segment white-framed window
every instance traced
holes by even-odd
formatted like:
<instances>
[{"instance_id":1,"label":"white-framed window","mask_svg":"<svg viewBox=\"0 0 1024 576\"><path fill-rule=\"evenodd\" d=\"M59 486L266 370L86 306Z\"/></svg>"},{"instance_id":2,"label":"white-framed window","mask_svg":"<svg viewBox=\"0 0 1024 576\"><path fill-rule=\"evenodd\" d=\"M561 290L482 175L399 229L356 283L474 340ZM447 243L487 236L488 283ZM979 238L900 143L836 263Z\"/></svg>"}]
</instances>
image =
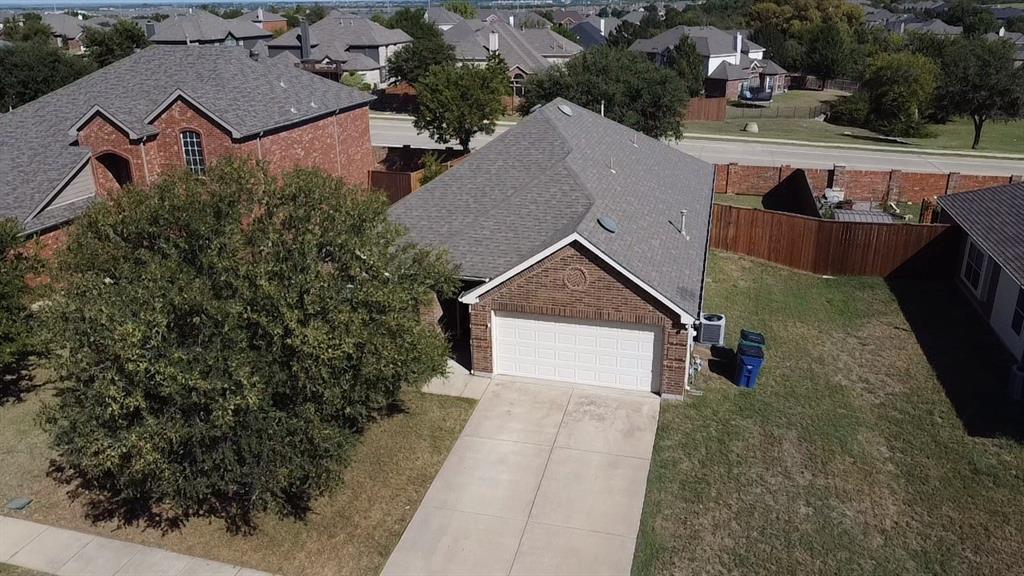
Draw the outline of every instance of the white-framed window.
<instances>
[{"instance_id":1,"label":"white-framed window","mask_svg":"<svg viewBox=\"0 0 1024 576\"><path fill-rule=\"evenodd\" d=\"M1018 336L1024 335L1024 288L1019 288L1018 290L1016 302L1011 319L1011 330Z\"/></svg>"},{"instance_id":2,"label":"white-framed window","mask_svg":"<svg viewBox=\"0 0 1024 576\"><path fill-rule=\"evenodd\" d=\"M516 72L511 79L511 85L512 91L515 96L523 96L524 92L524 85L525 77L521 72Z\"/></svg>"},{"instance_id":3,"label":"white-framed window","mask_svg":"<svg viewBox=\"0 0 1024 576\"><path fill-rule=\"evenodd\" d=\"M976 294L980 294L982 288L987 259L985 254L972 240L968 240L962 273L962 277L965 282Z\"/></svg>"},{"instance_id":4,"label":"white-framed window","mask_svg":"<svg viewBox=\"0 0 1024 576\"><path fill-rule=\"evenodd\" d=\"M200 175L204 174L205 170L205 158L201 134L195 131L187 130L182 132L180 136L185 164L188 169L194 173Z\"/></svg>"}]
</instances>

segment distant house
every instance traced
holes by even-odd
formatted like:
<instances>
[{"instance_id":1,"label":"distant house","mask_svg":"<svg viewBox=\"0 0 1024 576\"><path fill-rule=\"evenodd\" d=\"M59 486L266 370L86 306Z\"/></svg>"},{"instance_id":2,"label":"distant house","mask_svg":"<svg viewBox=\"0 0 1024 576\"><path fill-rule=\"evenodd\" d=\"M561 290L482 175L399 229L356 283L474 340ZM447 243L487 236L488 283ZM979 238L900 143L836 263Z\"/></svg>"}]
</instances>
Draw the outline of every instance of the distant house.
<instances>
[{"instance_id":1,"label":"distant house","mask_svg":"<svg viewBox=\"0 0 1024 576\"><path fill-rule=\"evenodd\" d=\"M298 166L318 167L358 185L365 184L374 159L369 139L368 106L372 96L306 72L278 59L255 59L242 47L194 46L151 46L12 111L0 117L0 174L4 175L0 195L0 217L14 217L31 234L46 234L82 213L95 198L133 183L145 185L170 170L187 169L201 174L212 161L227 154L247 154L267 162L275 172Z\"/></svg>"},{"instance_id":2,"label":"distant house","mask_svg":"<svg viewBox=\"0 0 1024 576\"><path fill-rule=\"evenodd\" d=\"M149 41L154 44L163 45L219 45L232 46L241 45L250 49L260 40L267 41L273 37L272 33L250 22L241 20L226 20L201 9L194 9L187 13L172 16L160 22L154 23Z\"/></svg>"},{"instance_id":3,"label":"distant house","mask_svg":"<svg viewBox=\"0 0 1024 576\"><path fill-rule=\"evenodd\" d=\"M664 65L670 52L685 38L692 40L698 53L704 59L706 78L704 87L705 95L711 97L725 97L731 100L782 92L788 88L787 71L769 59L764 58L764 48L746 39L741 31L727 31L708 26L695 27L678 26L649 39L636 40L629 49L646 54L655 64Z\"/></svg>"},{"instance_id":4,"label":"distant house","mask_svg":"<svg viewBox=\"0 0 1024 576\"><path fill-rule=\"evenodd\" d=\"M890 21L885 25L887 30L896 34L915 33L919 33L930 34L938 36L960 36L963 32L963 27L949 25L937 18L927 19L921 19L914 17L906 17L901 19Z\"/></svg>"},{"instance_id":5,"label":"distant house","mask_svg":"<svg viewBox=\"0 0 1024 576\"><path fill-rule=\"evenodd\" d=\"M585 16L576 10L568 10L561 9L552 11L553 23L560 24L569 28L585 20Z\"/></svg>"},{"instance_id":6,"label":"distant house","mask_svg":"<svg viewBox=\"0 0 1024 576\"><path fill-rule=\"evenodd\" d=\"M637 10L630 12L622 17L621 20L635 24L639 24L645 14L644 10Z\"/></svg>"},{"instance_id":7,"label":"distant house","mask_svg":"<svg viewBox=\"0 0 1024 576\"><path fill-rule=\"evenodd\" d=\"M64 13L48 13L41 16L43 22L51 28L55 44L73 54L82 54L86 48L83 44L82 37L88 27L104 27L112 25L117 21L111 18L99 17L85 19L81 16L75 16Z\"/></svg>"},{"instance_id":8,"label":"distant house","mask_svg":"<svg viewBox=\"0 0 1024 576\"><path fill-rule=\"evenodd\" d=\"M1011 18L1017 18L1024 17L1024 9L1013 7L1006 7L988 6L988 9L999 22L1004 22Z\"/></svg>"},{"instance_id":9,"label":"distant house","mask_svg":"<svg viewBox=\"0 0 1024 576\"><path fill-rule=\"evenodd\" d=\"M309 38L303 39L302 35L303 27L294 29L268 42L269 55L273 58L283 53L289 53L300 61L305 68L322 75L337 78L348 72L357 73L363 77L364 81L374 86L386 84L390 78L387 66L391 56L404 46L412 42L412 38L400 29L389 29L367 18L356 17L333 10L327 17L310 25L303 25L308 28Z\"/></svg>"},{"instance_id":10,"label":"distant house","mask_svg":"<svg viewBox=\"0 0 1024 576\"><path fill-rule=\"evenodd\" d=\"M964 232L958 268L958 283L1014 357L1021 362L1019 370L1024 371L1024 224L1024 183L1015 183L995 187L943 196L938 199L945 217L951 220Z\"/></svg>"},{"instance_id":11,"label":"distant house","mask_svg":"<svg viewBox=\"0 0 1024 576\"><path fill-rule=\"evenodd\" d=\"M585 48L607 44L607 37L612 34L621 22L618 18L610 17L605 17L591 16L569 28L579 39L579 43Z\"/></svg>"},{"instance_id":12,"label":"distant house","mask_svg":"<svg viewBox=\"0 0 1024 576\"><path fill-rule=\"evenodd\" d=\"M451 170L391 206L390 217L407 228L413 241L446 249L459 267L464 282L461 296L441 302L450 336L470 350L473 373L511 375L678 396L686 395L693 337L702 306L714 173L709 164L565 100L556 99L533 112Z\"/></svg>"},{"instance_id":13,"label":"distant house","mask_svg":"<svg viewBox=\"0 0 1024 576\"><path fill-rule=\"evenodd\" d=\"M425 17L428 22L443 31L448 29L457 24L465 20L463 17L450 11L443 7L433 6L425 9Z\"/></svg>"},{"instance_id":14,"label":"distant house","mask_svg":"<svg viewBox=\"0 0 1024 576\"><path fill-rule=\"evenodd\" d=\"M234 20L253 24L268 32L277 33L287 31L288 27L286 18L270 11L265 11L263 8L259 8L234 19Z\"/></svg>"},{"instance_id":15,"label":"distant house","mask_svg":"<svg viewBox=\"0 0 1024 576\"><path fill-rule=\"evenodd\" d=\"M526 78L554 64L563 63L584 50L583 48L548 28L525 28L513 27L502 21L488 22L475 22L465 21L443 31L445 41L454 47L457 59L461 64L483 65L491 53L500 53L508 66L509 81L515 96L521 96Z\"/></svg>"},{"instance_id":16,"label":"distant house","mask_svg":"<svg viewBox=\"0 0 1024 576\"><path fill-rule=\"evenodd\" d=\"M510 26L524 28L550 28L553 24L535 12L527 10L493 10L479 11L479 17L480 21L489 23L502 22L506 23Z\"/></svg>"}]
</instances>

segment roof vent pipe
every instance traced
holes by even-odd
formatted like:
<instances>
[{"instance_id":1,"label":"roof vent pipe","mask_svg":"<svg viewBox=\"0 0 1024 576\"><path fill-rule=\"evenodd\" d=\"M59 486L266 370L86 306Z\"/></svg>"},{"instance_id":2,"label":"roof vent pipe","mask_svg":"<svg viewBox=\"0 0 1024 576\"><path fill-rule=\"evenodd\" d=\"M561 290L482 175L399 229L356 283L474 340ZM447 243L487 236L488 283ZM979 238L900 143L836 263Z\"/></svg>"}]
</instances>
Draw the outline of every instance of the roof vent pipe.
<instances>
[{"instance_id":1,"label":"roof vent pipe","mask_svg":"<svg viewBox=\"0 0 1024 576\"><path fill-rule=\"evenodd\" d=\"M303 19L300 25L300 60L304 61L310 58L310 44L309 24L307 20Z\"/></svg>"},{"instance_id":2,"label":"roof vent pipe","mask_svg":"<svg viewBox=\"0 0 1024 576\"><path fill-rule=\"evenodd\" d=\"M742 34L739 32L735 32L735 49L736 59L735 64L739 66L741 62L742 42Z\"/></svg>"},{"instance_id":3,"label":"roof vent pipe","mask_svg":"<svg viewBox=\"0 0 1024 576\"><path fill-rule=\"evenodd\" d=\"M499 46L499 41L498 32L492 28L489 33L489 39L488 50L492 53L498 52Z\"/></svg>"},{"instance_id":4,"label":"roof vent pipe","mask_svg":"<svg viewBox=\"0 0 1024 576\"><path fill-rule=\"evenodd\" d=\"M515 16L511 14L510 14L508 18L508 23L510 27L514 28L515 26Z\"/></svg>"},{"instance_id":5,"label":"roof vent pipe","mask_svg":"<svg viewBox=\"0 0 1024 576\"><path fill-rule=\"evenodd\" d=\"M600 18L600 27L599 25L601 37L602 36L606 36L605 19L606 18Z\"/></svg>"},{"instance_id":6,"label":"roof vent pipe","mask_svg":"<svg viewBox=\"0 0 1024 576\"><path fill-rule=\"evenodd\" d=\"M262 8L258 8L257 11L257 20L261 22L264 20L264 13Z\"/></svg>"}]
</instances>

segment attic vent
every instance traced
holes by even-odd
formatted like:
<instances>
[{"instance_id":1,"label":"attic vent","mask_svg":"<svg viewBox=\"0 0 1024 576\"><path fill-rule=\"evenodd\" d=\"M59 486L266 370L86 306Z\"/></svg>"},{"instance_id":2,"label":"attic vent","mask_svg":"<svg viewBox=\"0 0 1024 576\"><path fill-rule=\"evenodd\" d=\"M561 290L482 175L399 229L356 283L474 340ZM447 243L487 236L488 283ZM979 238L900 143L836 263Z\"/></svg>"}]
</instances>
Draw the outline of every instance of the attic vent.
<instances>
[{"instance_id":1,"label":"attic vent","mask_svg":"<svg viewBox=\"0 0 1024 576\"><path fill-rule=\"evenodd\" d=\"M295 107L291 107L290 110L293 113L298 113L298 111Z\"/></svg>"},{"instance_id":2,"label":"attic vent","mask_svg":"<svg viewBox=\"0 0 1024 576\"><path fill-rule=\"evenodd\" d=\"M610 217L602 216L597 219L599 225L604 229L609 232L613 234L618 230L618 225L616 221Z\"/></svg>"},{"instance_id":3,"label":"attic vent","mask_svg":"<svg viewBox=\"0 0 1024 576\"><path fill-rule=\"evenodd\" d=\"M316 108L318 107L314 100L309 103L312 108Z\"/></svg>"},{"instance_id":4,"label":"attic vent","mask_svg":"<svg viewBox=\"0 0 1024 576\"><path fill-rule=\"evenodd\" d=\"M286 88L285 82L282 79L280 82L279 80L279 84L282 88Z\"/></svg>"},{"instance_id":5,"label":"attic vent","mask_svg":"<svg viewBox=\"0 0 1024 576\"><path fill-rule=\"evenodd\" d=\"M570 117L574 114L572 109L567 105L563 104L557 106L558 110L564 114L565 115Z\"/></svg>"}]
</instances>

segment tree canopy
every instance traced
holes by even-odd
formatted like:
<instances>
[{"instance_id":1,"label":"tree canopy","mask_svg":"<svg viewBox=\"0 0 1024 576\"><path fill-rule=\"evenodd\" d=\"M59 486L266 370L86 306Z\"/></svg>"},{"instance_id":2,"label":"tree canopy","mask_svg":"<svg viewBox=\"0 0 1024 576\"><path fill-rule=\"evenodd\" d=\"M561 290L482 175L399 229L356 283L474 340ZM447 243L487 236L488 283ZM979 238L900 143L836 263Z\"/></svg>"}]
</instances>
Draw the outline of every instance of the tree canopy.
<instances>
[{"instance_id":1,"label":"tree canopy","mask_svg":"<svg viewBox=\"0 0 1024 576\"><path fill-rule=\"evenodd\" d=\"M92 63L81 56L71 55L50 43L19 42L0 48L0 70L4 70L0 77L0 109L5 111L22 105L87 75L95 69Z\"/></svg>"},{"instance_id":2,"label":"tree canopy","mask_svg":"<svg viewBox=\"0 0 1024 576\"><path fill-rule=\"evenodd\" d=\"M30 288L26 282L27 275L38 270L39 263L30 250L26 250L20 236L21 226L13 219L0 219L0 404L13 397L19 396L27 379L29 357L36 351L36 340L33 329L33 319L29 309Z\"/></svg>"},{"instance_id":3,"label":"tree canopy","mask_svg":"<svg viewBox=\"0 0 1024 576\"><path fill-rule=\"evenodd\" d=\"M441 143L457 142L467 152L472 136L479 132L493 134L496 122L504 112L503 96L510 94L507 65L500 54L492 54L486 66L435 66L416 84L418 104L414 112L413 126L420 132L427 132L434 141Z\"/></svg>"},{"instance_id":4,"label":"tree canopy","mask_svg":"<svg viewBox=\"0 0 1024 576\"><path fill-rule=\"evenodd\" d=\"M437 37L431 36L415 39L409 44L401 48L393 54L389 60L389 73L399 82L403 81L415 85L434 67L441 66L454 66L456 59L454 48L438 35Z\"/></svg>"},{"instance_id":5,"label":"tree canopy","mask_svg":"<svg viewBox=\"0 0 1024 576\"><path fill-rule=\"evenodd\" d=\"M921 136L924 132L924 121L922 117L931 102L938 75L938 68L932 60L922 55L905 52L881 54L873 58L866 71L863 86L867 92L869 115L871 127L886 135L897 136Z\"/></svg>"},{"instance_id":6,"label":"tree canopy","mask_svg":"<svg viewBox=\"0 0 1024 576\"><path fill-rule=\"evenodd\" d=\"M405 7L398 10L389 16L374 15L373 20L388 28L402 30L415 40L429 39L434 40L443 40L443 36L440 30L426 19L424 8L409 8Z\"/></svg>"},{"instance_id":7,"label":"tree canopy","mask_svg":"<svg viewBox=\"0 0 1024 576\"><path fill-rule=\"evenodd\" d=\"M842 77L854 69L853 50L853 43L848 29L845 24L834 20L824 20L814 25L808 30L805 41L805 48L802 57L803 68L823 80L830 80Z\"/></svg>"},{"instance_id":8,"label":"tree canopy","mask_svg":"<svg viewBox=\"0 0 1024 576\"><path fill-rule=\"evenodd\" d=\"M421 321L421 309L436 293L451 294L456 287L455 272L443 253L420 248L407 241L402 228L387 219L387 199L315 170L293 170L274 178L252 159L229 159L214 163L202 178L183 170L166 176L149 189L128 188L97 204L77 220L53 271L56 291L44 313L59 390L41 417L52 441L61 478L85 491L86 503L127 522L142 518L161 526L201 515L223 518L230 529L252 530L261 511L302 518L315 497L334 483L357 433L368 423L387 414L405 385L418 385L446 368L447 343L438 329Z\"/></svg>"},{"instance_id":9,"label":"tree canopy","mask_svg":"<svg viewBox=\"0 0 1024 576\"><path fill-rule=\"evenodd\" d=\"M475 6L468 0L447 0L443 3L443 7L451 12L460 16L466 19L474 19L477 15L477 11Z\"/></svg>"},{"instance_id":10,"label":"tree canopy","mask_svg":"<svg viewBox=\"0 0 1024 576\"><path fill-rule=\"evenodd\" d=\"M40 44L52 44L53 32L49 25L42 21L42 17L37 13L30 12L22 14L22 21L20 24L12 20L8 19L2 31L2 37L11 42L35 43Z\"/></svg>"},{"instance_id":11,"label":"tree canopy","mask_svg":"<svg viewBox=\"0 0 1024 576\"><path fill-rule=\"evenodd\" d=\"M551 67L528 78L525 87L525 96L521 109L525 114L531 108L561 97L599 113L603 106L606 117L653 137L681 137L682 131L681 114L688 99L687 88L677 74L671 70L658 68L640 53L605 46L586 50L562 66Z\"/></svg>"},{"instance_id":12,"label":"tree canopy","mask_svg":"<svg viewBox=\"0 0 1024 576\"><path fill-rule=\"evenodd\" d=\"M88 27L84 35L84 43L88 48L88 58L94 62L98 67L103 67L132 54L136 50L146 47L149 43L142 28L128 20L120 20L108 28Z\"/></svg>"},{"instance_id":13,"label":"tree canopy","mask_svg":"<svg viewBox=\"0 0 1024 576\"><path fill-rule=\"evenodd\" d=\"M706 66L703 59L698 52L695 43L685 36L669 53L666 62L666 67L676 73L683 82L690 97L696 97L701 94L705 78L707 74Z\"/></svg>"}]
</instances>

